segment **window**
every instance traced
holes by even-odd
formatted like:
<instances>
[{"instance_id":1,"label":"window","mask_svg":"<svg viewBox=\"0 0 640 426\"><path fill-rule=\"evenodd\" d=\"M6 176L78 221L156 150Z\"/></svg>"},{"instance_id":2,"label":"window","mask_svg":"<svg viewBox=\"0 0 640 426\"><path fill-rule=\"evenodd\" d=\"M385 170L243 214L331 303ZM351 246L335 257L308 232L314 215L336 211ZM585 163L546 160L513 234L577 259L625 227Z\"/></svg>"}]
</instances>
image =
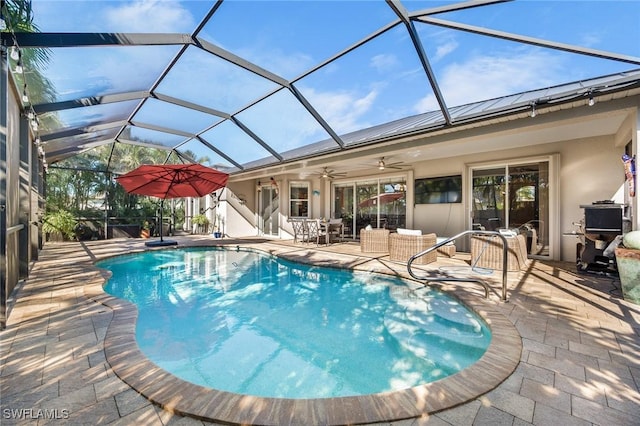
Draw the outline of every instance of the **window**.
<instances>
[{"instance_id":1,"label":"window","mask_svg":"<svg viewBox=\"0 0 640 426\"><path fill-rule=\"evenodd\" d=\"M292 182L290 185L290 217L308 217L309 205L309 184L305 182Z\"/></svg>"},{"instance_id":2,"label":"window","mask_svg":"<svg viewBox=\"0 0 640 426\"><path fill-rule=\"evenodd\" d=\"M421 204L456 203L462 203L462 179L461 175L419 179L415 179L415 204Z\"/></svg>"}]
</instances>

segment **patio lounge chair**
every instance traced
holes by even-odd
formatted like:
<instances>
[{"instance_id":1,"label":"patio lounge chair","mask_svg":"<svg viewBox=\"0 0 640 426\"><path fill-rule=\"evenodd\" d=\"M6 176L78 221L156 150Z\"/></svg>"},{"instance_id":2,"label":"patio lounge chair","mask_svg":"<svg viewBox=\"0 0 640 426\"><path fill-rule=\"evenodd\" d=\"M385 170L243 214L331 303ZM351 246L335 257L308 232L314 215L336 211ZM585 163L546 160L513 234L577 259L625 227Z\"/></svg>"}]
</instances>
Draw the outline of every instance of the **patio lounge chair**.
<instances>
[{"instance_id":1,"label":"patio lounge chair","mask_svg":"<svg viewBox=\"0 0 640 426\"><path fill-rule=\"evenodd\" d=\"M501 270L503 266L503 244L502 239L497 236L473 235L471 238L471 254L472 266L477 267L495 270ZM519 271L525 268L527 264L527 249L525 235L514 233L511 235L505 235L507 242L507 271Z\"/></svg>"},{"instance_id":2,"label":"patio lounge chair","mask_svg":"<svg viewBox=\"0 0 640 426\"><path fill-rule=\"evenodd\" d=\"M390 231L387 229L363 229L360 230L360 242L361 252L375 252L388 253L388 242Z\"/></svg>"},{"instance_id":3,"label":"patio lounge chair","mask_svg":"<svg viewBox=\"0 0 640 426\"><path fill-rule=\"evenodd\" d=\"M421 230L406 230L398 227L397 233L389 234L389 256L391 261L407 262L410 257L426 249L435 245L437 240L436 234L432 233L422 235ZM425 265L437 261L437 252L433 251L416 259L413 264Z\"/></svg>"}]
</instances>

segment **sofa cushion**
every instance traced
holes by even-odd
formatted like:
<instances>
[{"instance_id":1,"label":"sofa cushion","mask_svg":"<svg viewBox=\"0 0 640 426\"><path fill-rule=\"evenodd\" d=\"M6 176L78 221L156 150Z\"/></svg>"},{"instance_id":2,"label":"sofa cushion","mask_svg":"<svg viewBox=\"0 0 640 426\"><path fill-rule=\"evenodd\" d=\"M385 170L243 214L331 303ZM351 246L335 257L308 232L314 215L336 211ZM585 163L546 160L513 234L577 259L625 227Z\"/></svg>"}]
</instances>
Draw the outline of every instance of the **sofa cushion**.
<instances>
[{"instance_id":1,"label":"sofa cushion","mask_svg":"<svg viewBox=\"0 0 640 426\"><path fill-rule=\"evenodd\" d=\"M437 237L436 242L439 243L440 243L446 240L448 238L442 237ZM454 245L454 241L452 240L445 244L446 245Z\"/></svg>"},{"instance_id":2,"label":"sofa cushion","mask_svg":"<svg viewBox=\"0 0 640 426\"><path fill-rule=\"evenodd\" d=\"M397 228L397 233L400 235L409 235L420 236L422 235L422 231L420 230L416 230L401 228Z\"/></svg>"}]
</instances>

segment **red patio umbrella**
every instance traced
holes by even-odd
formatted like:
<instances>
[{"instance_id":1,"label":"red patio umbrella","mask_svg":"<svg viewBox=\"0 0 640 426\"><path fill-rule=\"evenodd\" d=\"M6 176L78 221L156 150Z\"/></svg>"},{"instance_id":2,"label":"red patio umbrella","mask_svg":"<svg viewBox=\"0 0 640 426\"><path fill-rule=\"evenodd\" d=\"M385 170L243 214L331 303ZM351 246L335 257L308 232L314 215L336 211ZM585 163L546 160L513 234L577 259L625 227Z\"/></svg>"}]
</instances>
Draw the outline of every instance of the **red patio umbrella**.
<instances>
[{"instance_id":1,"label":"red patio umbrella","mask_svg":"<svg viewBox=\"0 0 640 426\"><path fill-rule=\"evenodd\" d=\"M404 197L406 193L402 192L394 192L392 193L383 193L379 195L374 196L364 200L358 204L358 207L363 208L376 206L378 202L382 205L396 201Z\"/></svg>"},{"instance_id":2,"label":"red patio umbrella","mask_svg":"<svg viewBox=\"0 0 640 426\"><path fill-rule=\"evenodd\" d=\"M143 165L123 175L116 178L126 191L130 193L157 197L161 199L160 236L160 241L163 242L162 231L162 209L164 200L170 198L201 197L226 186L229 175L209 167L196 163L184 164Z\"/></svg>"}]
</instances>

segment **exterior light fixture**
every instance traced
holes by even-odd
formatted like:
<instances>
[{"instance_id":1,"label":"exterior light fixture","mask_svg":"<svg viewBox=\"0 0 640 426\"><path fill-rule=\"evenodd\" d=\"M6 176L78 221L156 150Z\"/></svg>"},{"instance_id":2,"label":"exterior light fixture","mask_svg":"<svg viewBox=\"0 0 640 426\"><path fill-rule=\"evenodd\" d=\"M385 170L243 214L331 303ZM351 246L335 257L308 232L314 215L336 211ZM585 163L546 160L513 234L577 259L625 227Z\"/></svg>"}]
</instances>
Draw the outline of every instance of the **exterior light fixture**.
<instances>
[{"instance_id":1,"label":"exterior light fixture","mask_svg":"<svg viewBox=\"0 0 640 426\"><path fill-rule=\"evenodd\" d=\"M592 93L590 93L588 102L588 106L593 106L595 104L595 100Z\"/></svg>"},{"instance_id":2,"label":"exterior light fixture","mask_svg":"<svg viewBox=\"0 0 640 426\"><path fill-rule=\"evenodd\" d=\"M20 74L24 73L23 72L23 69L21 57L16 64L15 69L14 67L14 72Z\"/></svg>"},{"instance_id":3,"label":"exterior light fixture","mask_svg":"<svg viewBox=\"0 0 640 426\"><path fill-rule=\"evenodd\" d=\"M16 61L17 61L20 59L21 55L19 48L16 46L12 46L10 53L10 58Z\"/></svg>"},{"instance_id":4,"label":"exterior light fixture","mask_svg":"<svg viewBox=\"0 0 640 426\"><path fill-rule=\"evenodd\" d=\"M378 169L380 170L384 170L385 168L385 164L384 160L380 159L378 162Z\"/></svg>"},{"instance_id":5,"label":"exterior light fixture","mask_svg":"<svg viewBox=\"0 0 640 426\"><path fill-rule=\"evenodd\" d=\"M24 103L28 103L29 101L29 99L27 91L27 86L25 82L23 90L22 99Z\"/></svg>"},{"instance_id":6,"label":"exterior light fixture","mask_svg":"<svg viewBox=\"0 0 640 426\"><path fill-rule=\"evenodd\" d=\"M532 108L530 113L530 117L532 118L536 117L537 113L536 108L536 102L532 102L531 105Z\"/></svg>"},{"instance_id":7,"label":"exterior light fixture","mask_svg":"<svg viewBox=\"0 0 640 426\"><path fill-rule=\"evenodd\" d=\"M16 61L16 66L15 64L14 72L19 74L23 73L22 55L20 49L15 46L13 46L10 53L10 57Z\"/></svg>"}]
</instances>

